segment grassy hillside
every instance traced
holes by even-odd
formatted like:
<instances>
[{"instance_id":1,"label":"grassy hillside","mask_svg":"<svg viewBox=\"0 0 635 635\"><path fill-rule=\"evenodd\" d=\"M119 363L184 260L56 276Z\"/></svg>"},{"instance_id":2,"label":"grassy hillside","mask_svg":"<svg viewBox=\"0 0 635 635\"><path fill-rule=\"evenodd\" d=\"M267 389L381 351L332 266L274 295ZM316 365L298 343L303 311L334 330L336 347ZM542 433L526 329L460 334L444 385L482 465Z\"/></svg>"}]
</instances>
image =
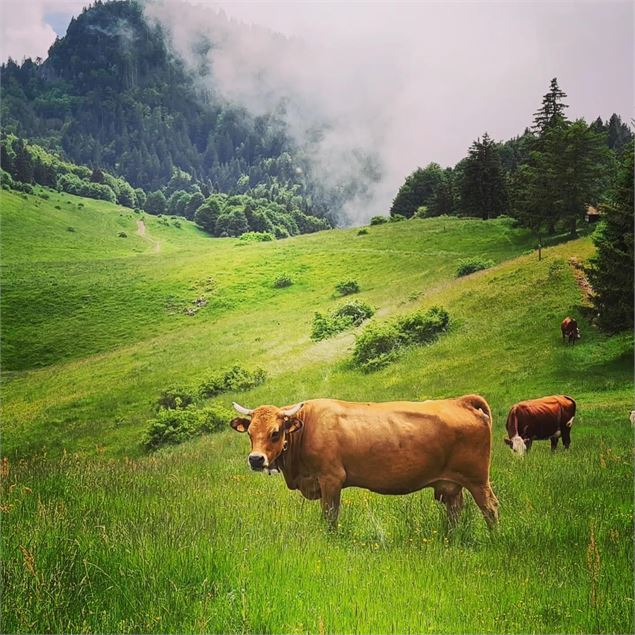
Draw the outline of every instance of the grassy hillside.
<instances>
[{"instance_id":1,"label":"grassy hillside","mask_svg":"<svg viewBox=\"0 0 635 635\"><path fill-rule=\"evenodd\" d=\"M587 323L568 258L587 259L593 251L588 237L548 248L538 263L530 236L504 220L486 222L443 218L372 227L361 237L356 230L339 230L277 242L240 246L237 240L209 240L188 223L180 229L146 218L146 239L135 235L136 217L129 209L51 194L48 201L3 193L3 453L4 571L4 631L201 632L633 632L632 431L626 415L632 404L632 337L605 337ZM359 490L344 491L340 530L328 535L319 518L319 506L287 491L282 480L247 472L248 440L228 430L145 458L139 442L159 390L174 382L196 385L211 371L237 363L266 368L270 379L258 388L216 399L226 405L234 398L250 407L323 396L355 400L423 399L478 392L487 398L494 413L493 487L501 502L501 527L490 536L471 499L458 529L447 533L442 513L427 490L407 497L384 497ZM451 331L433 345L408 351L396 364L366 376L348 363L354 331L316 344L309 339L312 314L338 305L333 285L350 276L361 284L360 298L378 307L376 320L440 303L451 313ZM551 455L546 444L537 443L525 461L515 459L501 441L508 406L521 399L561 392L575 396L579 409L570 452ZM453 277L458 261L468 255L494 259L496 267L461 279ZM565 347L558 326L565 315L577 316L584 337L577 346ZM295 280L292 287L275 290L272 280L285 271ZM183 310L203 294L210 302L192 317ZM75 241L80 217L86 221L80 246Z\"/></svg>"}]
</instances>

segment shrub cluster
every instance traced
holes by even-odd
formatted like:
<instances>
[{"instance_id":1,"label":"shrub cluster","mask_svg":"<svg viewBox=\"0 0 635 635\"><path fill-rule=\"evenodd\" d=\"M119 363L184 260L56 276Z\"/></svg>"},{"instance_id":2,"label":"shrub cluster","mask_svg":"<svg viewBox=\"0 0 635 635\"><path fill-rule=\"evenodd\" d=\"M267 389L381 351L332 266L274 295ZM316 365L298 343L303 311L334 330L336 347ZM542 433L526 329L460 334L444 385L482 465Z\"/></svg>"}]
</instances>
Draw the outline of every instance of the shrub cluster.
<instances>
[{"instance_id":1,"label":"shrub cluster","mask_svg":"<svg viewBox=\"0 0 635 635\"><path fill-rule=\"evenodd\" d=\"M371 217L370 222L370 226L384 224L388 222L389 222L389 218L385 216L378 215Z\"/></svg>"},{"instance_id":2,"label":"shrub cluster","mask_svg":"<svg viewBox=\"0 0 635 635\"><path fill-rule=\"evenodd\" d=\"M273 284L274 288L283 288L291 286L293 282L292 278L286 274L281 274L275 279Z\"/></svg>"},{"instance_id":3,"label":"shrub cluster","mask_svg":"<svg viewBox=\"0 0 635 635\"><path fill-rule=\"evenodd\" d=\"M359 284L356 280L352 279L344 280L337 283L335 286L336 291L339 295L344 296L354 294L359 292L360 288Z\"/></svg>"},{"instance_id":4,"label":"shrub cluster","mask_svg":"<svg viewBox=\"0 0 635 635\"><path fill-rule=\"evenodd\" d=\"M456 272L456 276L459 277L465 276L475 272L489 268L494 265L494 261L477 257L471 257L473 258L464 259L460 261Z\"/></svg>"},{"instance_id":5,"label":"shrub cluster","mask_svg":"<svg viewBox=\"0 0 635 635\"><path fill-rule=\"evenodd\" d=\"M366 235L369 233L367 228L362 228L358 230L357 235L359 236Z\"/></svg>"},{"instance_id":6,"label":"shrub cluster","mask_svg":"<svg viewBox=\"0 0 635 635\"><path fill-rule=\"evenodd\" d=\"M266 231L261 232L257 231L252 231L243 233L239 236L239 240L245 242L264 242L276 240L273 234Z\"/></svg>"},{"instance_id":7,"label":"shrub cluster","mask_svg":"<svg viewBox=\"0 0 635 635\"><path fill-rule=\"evenodd\" d=\"M157 409L177 409L184 408L190 405L194 402L195 395L193 391L186 386L173 385L161 391L159 398L156 403Z\"/></svg>"},{"instance_id":8,"label":"shrub cluster","mask_svg":"<svg viewBox=\"0 0 635 635\"><path fill-rule=\"evenodd\" d=\"M231 412L223 407L215 404L198 409L190 405L184 408L170 409L160 409L155 418L148 421L147 427L143 440L143 444L146 450L155 450L163 446L179 444L201 434L218 431L225 427L231 418Z\"/></svg>"},{"instance_id":9,"label":"shrub cluster","mask_svg":"<svg viewBox=\"0 0 635 635\"><path fill-rule=\"evenodd\" d=\"M356 300L341 305L329 314L315 313L312 326L311 339L315 341L326 339L342 331L358 326L364 321L370 318L374 314L374 310L369 304Z\"/></svg>"},{"instance_id":10,"label":"shrub cluster","mask_svg":"<svg viewBox=\"0 0 635 635\"><path fill-rule=\"evenodd\" d=\"M394 320L381 323L370 323L357 338L353 352L353 363L366 372L374 371L385 366L395 360L403 347L411 345L422 345L433 341L448 328L449 316L445 309L438 307L433 307L425 312L417 312L403 316Z\"/></svg>"},{"instance_id":11,"label":"shrub cluster","mask_svg":"<svg viewBox=\"0 0 635 635\"><path fill-rule=\"evenodd\" d=\"M200 397L209 398L225 392L246 390L261 384L266 380L267 376L266 372L260 368L250 371L238 365L236 365L227 371L223 371L215 372L202 382L199 389Z\"/></svg>"}]
</instances>

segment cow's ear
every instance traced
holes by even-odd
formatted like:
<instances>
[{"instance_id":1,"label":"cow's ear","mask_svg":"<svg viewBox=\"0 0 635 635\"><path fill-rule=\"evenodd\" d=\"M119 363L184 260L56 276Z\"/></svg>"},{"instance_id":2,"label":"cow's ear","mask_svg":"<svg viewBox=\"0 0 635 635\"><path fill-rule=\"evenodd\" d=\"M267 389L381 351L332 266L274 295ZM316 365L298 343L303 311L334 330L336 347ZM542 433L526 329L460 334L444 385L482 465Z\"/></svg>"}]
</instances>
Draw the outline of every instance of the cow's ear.
<instances>
[{"instance_id":1,"label":"cow's ear","mask_svg":"<svg viewBox=\"0 0 635 635\"><path fill-rule=\"evenodd\" d=\"M231 426L235 431L243 433L246 432L250 424L250 419L242 418L234 418L230 423Z\"/></svg>"},{"instance_id":2,"label":"cow's ear","mask_svg":"<svg viewBox=\"0 0 635 635\"><path fill-rule=\"evenodd\" d=\"M510 439L506 437L503 439L505 444L511 447L512 445L512 443Z\"/></svg>"},{"instance_id":3,"label":"cow's ear","mask_svg":"<svg viewBox=\"0 0 635 635\"><path fill-rule=\"evenodd\" d=\"M284 428L287 433L292 433L297 431L301 429L304 424L302 420L294 416L292 417L288 417L284 416Z\"/></svg>"}]
</instances>

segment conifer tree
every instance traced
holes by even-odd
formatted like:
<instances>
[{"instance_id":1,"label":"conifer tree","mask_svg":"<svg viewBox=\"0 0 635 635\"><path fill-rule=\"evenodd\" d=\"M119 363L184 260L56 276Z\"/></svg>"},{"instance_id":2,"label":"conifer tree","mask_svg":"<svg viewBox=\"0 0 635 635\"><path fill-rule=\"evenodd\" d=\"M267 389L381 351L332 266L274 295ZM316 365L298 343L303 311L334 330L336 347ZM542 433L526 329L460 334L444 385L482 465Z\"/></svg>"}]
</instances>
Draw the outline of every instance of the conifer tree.
<instances>
[{"instance_id":1,"label":"conifer tree","mask_svg":"<svg viewBox=\"0 0 635 635\"><path fill-rule=\"evenodd\" d=\"M561 101L568 96L560 88L556 77L551 80L549 92L543 96L542 105L540 109L534 115L534 123L533 128L540 136L559 120L567 121L564 111L568 106Z\"/></svg>"},{"instance_id":2,"label":"conifer tree","mask_svg":"<svg viewBox=\"0 0 635 635\"><path fill-rule=\"evenodd\" d=\"M605 215L593 238L598 253L591 261L589 272L590 281L594 289L594 304L599 314L598 323L603 329L614 332L633 328L634 288L634 195L633 184L634 162L634 148L631 142L624 153L609 204L604 207Z\"/></svg>"},{"instance_id":3,"label":"conifer tree","mask_svg":"<svg viewBox=\"0 0 635 635\"><path fill-rule=\"evenodd\" d=\"M492 218L498 216L507 210L508 199L506 181L496 143L485 133L482 138L475 140L470 148L463 175L461 193L461 202L463 213L472 216L477 216L484 219Z\"/></svg>"}]
</instances>

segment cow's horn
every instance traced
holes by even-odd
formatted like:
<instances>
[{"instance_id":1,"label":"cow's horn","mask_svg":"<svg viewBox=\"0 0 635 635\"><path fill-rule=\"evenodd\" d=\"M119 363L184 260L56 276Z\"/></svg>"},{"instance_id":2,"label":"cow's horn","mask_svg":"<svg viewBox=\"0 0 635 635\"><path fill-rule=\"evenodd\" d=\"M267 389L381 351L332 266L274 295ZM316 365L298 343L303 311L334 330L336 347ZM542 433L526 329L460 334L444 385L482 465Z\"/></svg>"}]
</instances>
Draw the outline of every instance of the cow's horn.
<instances>
[{"instance_id":1,"label":"cow's horn","mask_svg":"<svg viewBox=\"0 0 635 635\"><path fill-rule=\"evenodd\" d=\"M252 409L248 409L235 402L231 402L235 410L239 413L243 415L247 415L249 416L253 414L254 410Z\"/></svg>"},{"instance_id":2,"label":"cow's horn","mask_svg":"<svg viewBox=\"0 0 635 635\"><path fill-rule=\"evenodd\" d=\"M283 416L289 417L293 417L303 406L305 402L301 402L287 409L282 411Z\"/></svg>"}]
</instances>

